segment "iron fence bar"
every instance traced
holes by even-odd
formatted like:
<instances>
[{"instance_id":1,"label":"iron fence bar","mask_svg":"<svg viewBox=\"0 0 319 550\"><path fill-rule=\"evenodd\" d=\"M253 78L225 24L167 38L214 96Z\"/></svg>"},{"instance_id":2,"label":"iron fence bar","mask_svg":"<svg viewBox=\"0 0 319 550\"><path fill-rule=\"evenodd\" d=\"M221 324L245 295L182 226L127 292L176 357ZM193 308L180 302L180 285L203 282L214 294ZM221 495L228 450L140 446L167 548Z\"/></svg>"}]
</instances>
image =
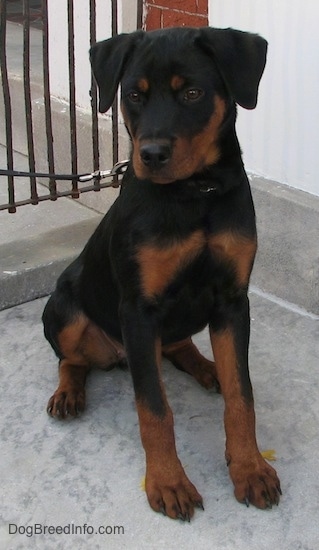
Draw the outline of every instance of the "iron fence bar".
<instances>
[{"instance_id":1,"label":"iron fence bar","mask_svg":"<svg viewBox=\"0 0 319 550\"><path fill-rule=\"evenodd\" d=\"M6 52L6 19L7 15L6 4L6 0L1 0L0 21L0 62L2 79L3 95L5 110L5 120L6 142L7 166L9 170L13 170L13 150L12 127L12 109L8 74ZM13 176L8 176L8 203L7 208L9 213L16 213L15 201L14 180Z\"/></svg>"},{"instance_id":2,"label":"iron fence bar","mask_svg":"<svg viewBox=\"0 0 319 550\"><path fill-rule=\"evenodd\" d=\"M142 29L143 25L143 0L137 0L137 29Z\"/></svg>"},{"instance_id":3,"label":"iron fence bar","mask_svg":"<svg viewBox=\"0 0 319 550\"><path fill-rule=\"evenodd\" d=\"M36 172L35 163L33 131L32 110L31 93L30 70L30 4L29 0L23 0L23 15L24 19L23 24L23 64L24 68L23 70L24 92L25 106L26 128L28 152L29 168L30 172ZM31 204L38 204L38 196L36 182L36 178L30 175L30 184Z\"/></svg>"},{"instance_id":4,"label":"iron fence bar","mask_svg":"<svg viewBox=\"0 0 319 550\"><path fill-rule=\"evenodd\" d=\"M70 138L71 160L71 168L72 174L77 174L78 170L77 159L77 137L76 114L76 105L75 82L75 54L74 50L75 46L74 35L74 7L73 0L68 0L68 48L69 70L69 103L70 125ZM72 181L72 198L79 198L79 194L77 181Z\"/></svg>"},{"instance_id":5,"label":"iron fence bar","mask_svg":"<svg viewBox=\"0 0 319 550\"><path fill-rule=\"evenodd\" d=\"M92 141L93 163L93 171L98 171L100 166L99 149L99 138L98 115L97 88L94 78L92 73L91 78L91 82L90 95L91 99L92 121ZM96 0L90 0L90 46L92 47L96 42ZM97 178L94 183L94 190L97 191L101 190L100 182Z\"/></svg>"},{"instance_id":6,"label":"iron fence bar","mask_svg":"<svg viewBox=\"0 0 319 550\"><path fill-rule=\"evenodd\" d=\"M50 89L49 66L49 43L48 8L48 0L42 0L43 35L43 74L44 96L45 116L45 120L47 144L48 168L50 173L55 173L54 162L53 135L52 123ZM56 200L58 196L56 182L54 179L50 179L49 183L50 197L51 200Z\"/></svg>"},{"instance_id":7,"label":"iron fence bar","mask_svg":"<svg viewBox=\"0 0 319 550\"><path fill-rule=\"evenodd\" d=\"M118 108L118 95L117 93L112 106L112 143L113 161L113 165L118 162L119 150L119 138L118 131L119 133L118 115L119 117ZM118 34L118 4L117 0L112 0L112 36ZM115 181L118 181L118 177L115 175Z\"/></svg>"}]
</instances>

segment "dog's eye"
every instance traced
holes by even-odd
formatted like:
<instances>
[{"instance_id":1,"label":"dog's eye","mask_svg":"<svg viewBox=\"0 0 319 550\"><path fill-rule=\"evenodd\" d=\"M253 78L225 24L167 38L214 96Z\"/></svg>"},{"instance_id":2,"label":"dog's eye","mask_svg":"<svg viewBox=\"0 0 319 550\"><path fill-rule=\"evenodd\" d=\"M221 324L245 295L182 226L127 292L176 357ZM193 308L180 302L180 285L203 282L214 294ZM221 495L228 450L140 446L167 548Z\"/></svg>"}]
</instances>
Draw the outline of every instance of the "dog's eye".
<instances>
[{"instance_id":1,"label":"dog's eye","mask_svg":"<svg viewBox=\"0 0 319 550\"><path fill-rule=\"evenodd\" d=\"M141 101L141 94L139 92L135 91L131 91L128 95L129 100L134 103L137 103Z\"/></svg>"},{"instance_id":2,"label":"dog's eye","mask_svg":"<svg viewBox=\"0 0 319 550\"><path fill-rule=\"evenodd\" d=\"M184 98L183 96L184 101L189 102L195 101L199 99L203 94L203 90L194 88L195 89L189 89L184 92Z\"/></svg>"}]
</instances>

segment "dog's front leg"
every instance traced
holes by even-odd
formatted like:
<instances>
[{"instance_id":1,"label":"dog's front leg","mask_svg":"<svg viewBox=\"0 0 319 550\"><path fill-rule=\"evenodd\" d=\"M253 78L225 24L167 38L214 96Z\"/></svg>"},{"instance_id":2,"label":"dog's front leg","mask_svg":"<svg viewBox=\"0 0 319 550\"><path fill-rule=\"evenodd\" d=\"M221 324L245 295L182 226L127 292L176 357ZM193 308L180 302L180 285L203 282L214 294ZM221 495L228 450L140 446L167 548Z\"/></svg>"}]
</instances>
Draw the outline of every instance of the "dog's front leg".
<instances>
[{"instance_id":1,"label":"dog's front leg","mask_svg":"<svg viewBox=\"0 0 319 550\"><path fill-rule=\"evenodd\" d=\"M142 442L146 455L146 474L145 487L150 506L156 511L160 511L172 518L188 520L193 516L195 506L202 508L202 499L193 484L189 481L177 456L175 445L173 418L172 412L168 404L161 378L161 341L158 326L156 320L156 311L140 303L134 304L126 302L121 306L121 323L124 342L133 380Z\"/></svg>"},{"instance_id":2,"label":"dog's front leg","mask_svg":"<svg viewBox=\"0 0 319 550\"><path fill-rule=\"evenodd\" d=\"M227 309L228 314L224 314L221 325L211 325L210 330L211 338L218 378L225 403L226 458L232 480L235 487L235 495L238 500L247 504L250 502L260 508L266 508L279 502L280 484L275 471L262 457L257 446L255 431L255 417L253 397L248 367L249 324L250 325L248 297L242 294Z\"/></svg>"}]
</instances>

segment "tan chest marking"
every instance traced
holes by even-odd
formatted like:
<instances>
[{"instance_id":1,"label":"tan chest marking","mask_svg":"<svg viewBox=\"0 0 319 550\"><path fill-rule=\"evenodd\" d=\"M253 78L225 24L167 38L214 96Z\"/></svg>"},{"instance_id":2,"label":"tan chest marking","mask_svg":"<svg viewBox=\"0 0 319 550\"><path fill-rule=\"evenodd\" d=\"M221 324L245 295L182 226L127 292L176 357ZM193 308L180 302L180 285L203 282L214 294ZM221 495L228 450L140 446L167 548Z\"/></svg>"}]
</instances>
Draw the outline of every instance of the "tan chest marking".
<instances>
[{"instance_id":1,"label":"tan chest marking","mask_svg":"<svg viewBox=\"0 0 319 550\"><path fill-rule=\"evenodd\" d=\"M162 248L155 245L146 245L139 249L137 253L137 260L140 267L140 271L141 283L144 295L149 298L160 295L174 279L176 275L196 257L200 254L206 244L206 240L202 231L197 230L186 239L180 242L177 242L165 248Z\"/></svg>"},{"instance_id":2,"label":"tan chest marking","mask_svg":"<svg viewBox=\"0 0 319 550\"><path fill-rule=\"evenodd\" d=\"M234 267L237 277L237 283L242 286L244 286L248 284L257 247L257 239L255 238L250 239L239 234L225 231L225 232L209 237L209 248L212 253L221 259L226 261L230 261Z\"/></svg>"}]
</instances>

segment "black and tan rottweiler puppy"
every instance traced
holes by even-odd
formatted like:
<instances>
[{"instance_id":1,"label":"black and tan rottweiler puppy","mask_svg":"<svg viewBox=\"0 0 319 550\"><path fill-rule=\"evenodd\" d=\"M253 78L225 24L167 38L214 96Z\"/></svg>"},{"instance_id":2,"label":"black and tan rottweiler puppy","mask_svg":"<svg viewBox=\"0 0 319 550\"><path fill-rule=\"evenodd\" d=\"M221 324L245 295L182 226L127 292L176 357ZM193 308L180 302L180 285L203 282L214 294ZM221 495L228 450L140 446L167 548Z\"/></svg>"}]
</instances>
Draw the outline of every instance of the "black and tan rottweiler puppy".
<instances>
[{"instance_id":1,"label":"black and tan rottweiler puppy","mask_svg":"<svg viewBox=\"0 0 319 550\"><path fill-rule=\"evenodd\" d=\"M123 181L121 193L88 242L80 256L62 273L43 314L45 334L59 358L59 385L48 404L48 413L55 417L75 416L85 408L85 378L91 367L109 368L126 359L133 381L142 442L146 453L146 491L150 506L172 518L190 519L196 507L202 507L202 498L186 475L176 452L172 414L161 377L161 359L164 355L177 367L192 375L206 388L220 387L225 403L226 458L238 501L266 508L279 502L280 484L274 469L262 458L256 443L254 403L248 367L250 320L247 292L257 246L254 207L235 129L236 104L250 110L256 106L259 82L265 67L267 44L260 36L231 29L196 28L174 28L158 31L123 34L96 44L91 51L91 63L99 91L99 110L104 113L109 109L120 84L122 113L132 144L131 160ZM204 359L190 338L208 325L215 362Z\"/></svg>"}]
</instances>

